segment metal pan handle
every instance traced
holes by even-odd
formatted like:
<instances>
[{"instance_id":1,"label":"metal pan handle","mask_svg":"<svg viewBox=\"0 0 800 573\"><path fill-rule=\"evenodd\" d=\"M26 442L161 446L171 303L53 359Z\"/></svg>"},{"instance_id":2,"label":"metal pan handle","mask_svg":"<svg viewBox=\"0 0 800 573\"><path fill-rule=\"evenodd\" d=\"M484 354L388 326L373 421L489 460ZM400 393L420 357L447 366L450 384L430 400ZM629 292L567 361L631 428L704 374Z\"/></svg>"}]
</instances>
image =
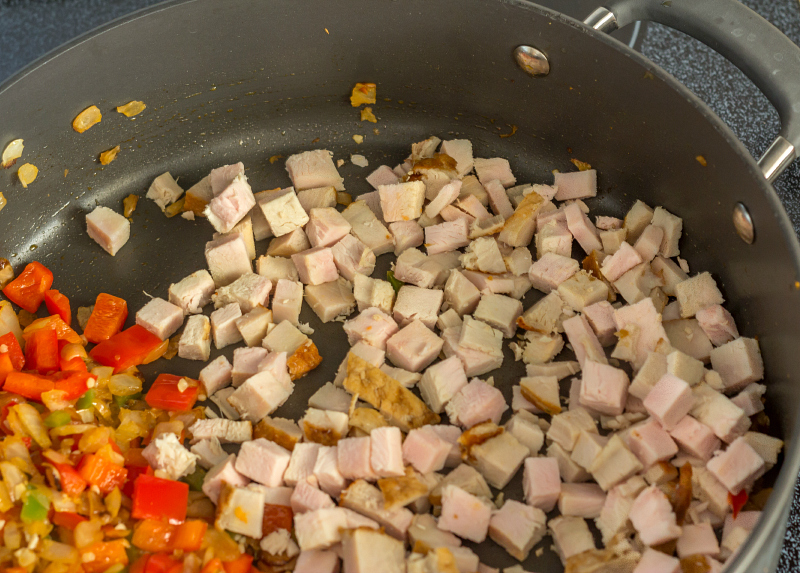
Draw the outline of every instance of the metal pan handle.
<instances>
[{"instance_id":1,"label":"metal pan handle","mask_svg":"<svg viewBox=\"0 0 800 573\"><path fill-rule=\"evenodd\" d=\"M780 133L758 162L766 179L771 182L797 157L800 146L800 48L770 23L748 7L735 0L610 0L606 7L599 8L583 21L597 31L609 32L639 20L657 22L685 33L701 41L725 57L744 72L766 96L777 110L781 121Z\"/></svg>"}]
</instances>

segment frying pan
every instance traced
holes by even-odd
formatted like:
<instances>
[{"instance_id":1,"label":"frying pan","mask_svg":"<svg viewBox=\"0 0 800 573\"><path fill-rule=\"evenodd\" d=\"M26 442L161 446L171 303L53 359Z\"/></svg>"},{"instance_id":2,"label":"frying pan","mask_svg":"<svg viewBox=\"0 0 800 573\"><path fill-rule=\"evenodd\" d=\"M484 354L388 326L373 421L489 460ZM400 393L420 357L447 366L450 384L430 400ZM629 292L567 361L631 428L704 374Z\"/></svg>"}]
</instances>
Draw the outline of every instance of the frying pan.
<instances>
[{"instance_id":1,"label":"frying pan","mask_svg":"<svg viewBox=\"0 0 800 573\"><path fill-rule=\"evenodd\" d=\"M447 0L375 0L272 2L251 0L169 2L135 14L74 41L7 80L0 89L0 145L21 136L26 144L24 159L40 168L38 180L23 190L11 168L0 175L8 204L0 215L0 250L18 268L36 258L55 271L56 284L78 306L91 304L99 291L125 297L133 311L153 296L165 296L169 284L206 265L202 250L212 231L206 220L166 219L152 202L142 199L133 217L131 240L114 259L85 236L85 214L100 204L119 210L128 193L144 194L152 178L168 170L187 188L216 166L242 160L255 191L290 184L282 163L268 158L325 147L341 159L362 152L373 167L403 161L410 143L431 136L472 139L478 157L508 157L519 182L548 182L553 169L569 170L571 156L590 163L600 171L600 194L589 203L595 213L622 216L636 199L663 206L685 219L680 251L696 271L709 270L716 277L743 334L758 337L765 360L772 431L787 441L786 453L763 518L728 571L757 571L774 569L800 460L796 363L800 311L800 249L789 222L769 182L789 164L800 141L800 50L764 20L736 1L615 0L591 15L587 25L523 1ZM673 26L703 40L740 66L777 107L782 121L781 134L759 165L704 103L655 65L603 33L636 20L653 20ZM309 395L331 378L347 350L338 322L323 326L307 307L300 320L311 323L324 360L322 367L297 383L294 396L277 414L299 418ZM356 80L378 83L377 124L362 123L346 99ZM547 76L531 76L514 57L519 45L538 49L550 64ZM104 121L81 135L69 128L74 115L93 103L103 111ZM524 369L508 355L502 369L492 373L506 396ZM158 369L195 376L202 365L176 359L142 368L150 380ZM369 191L363 178L369 171L347 163L341 169L349 193ZM525 568L557 572L561 567L545 539L542 558L531 557ZM478 550L484 562L504 568L514 561L490 542ZM146 101L148 109L131 120L113 112L114 107L134 99ZM107 167L96 162L99 152L120 144L120 156ZM522 491L517 480L506 494L518 499ZM382 257L375 275L388 269L388 257ZM529 307L540 295L532 291L523 302ZM354 142L353 134L364 135L364 144Z\"/></svg>"}]
</instances>

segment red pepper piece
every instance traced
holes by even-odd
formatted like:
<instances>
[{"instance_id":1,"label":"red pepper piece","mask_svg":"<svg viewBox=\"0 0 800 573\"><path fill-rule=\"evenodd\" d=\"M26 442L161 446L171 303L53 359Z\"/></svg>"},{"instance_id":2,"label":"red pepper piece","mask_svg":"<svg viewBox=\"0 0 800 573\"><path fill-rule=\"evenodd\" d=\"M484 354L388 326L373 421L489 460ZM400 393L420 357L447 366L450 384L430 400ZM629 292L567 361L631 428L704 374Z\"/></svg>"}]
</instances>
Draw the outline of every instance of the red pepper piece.
<instances>
[{"instance_id":1,"label":"red pepper piece","mask_svg":"<svg viewBox=\"0 0 800 573\"><path fill-rule=\"evenodd\" d=\"M109 339L120 331L124 325L128 315L127 304L125 300L106 293L102 293L97 296L94 308L88 320L84 331L84 335L88 341L96 344Z\"/></svg>"},{"instance_id":2,"label":"red pepper piece","mask_svg":"<svg viewBox=\"0 0 800 573\"><path fill-rule=\"evenodd\" d=\"M202 520L188 520L182 524L177 526L172 536L170 545L172 550L193 551L200 551L204 537L208 527L208 523Z\"/></svg>"},{"instance_id":3,"label":"red pepper piece","mask_svg":"<svg viewBox=\"0 0 800 573\"><path fill-rule=\"evenodd\" d=\"M78 467L78 471L83 478L90 484L98 487L102 493L107 494L111 492L115 487L122 488L127 476L127 470L124 468L96 454L86 454L82 459Z\"/></svg>"},{"instance_id":4,"label":"red pepper piece","mask_svg":"<svg viewBox=\"0 0 800 573\"><path fill-rule=\"evenodd\" d=\"M29 370L35 370L41 374L45 374L58 371L60 363L58 348L58 339L55 329L49 328L42 328L32 333L28 339L25 350L25 359Z\"/></svg>"},{"instance_id":5,"label":"red pepper piece","mask_svg":"<svg viewBox=\"0 0 800 573\"><path fill-rule=\"evenodd\" d=\"M235 559L230 561L226 561L222 563L225 573L249 573L253 559L252 555L246 554L246 553Z\"/></svg>"},{"instance_id":6,"label":"red pepper piece","mask_svg":"<svg viewBox=\"0 0 800 573\"><path fill-rule=\"evenodd\" d=\"M82 522L88 520L87 518L76 513L70 512L55 512L51 519L54 525L61 526L73 531L77 525Z\"/></svg>"},{"instance_id":7,"label":"red pepper piece","mask_svg":"<svg viewBox=\"0 0 800 573\"><path fill-rule=\"evenodd\" d=\"M224 566L219 558L213 558L201 569L201 573L225 573Z\"/></svg>"},{"instance_id":8,"label":"red pepper piece","mask_svg":"<svg viewBox=\"0 0 800 573\"><path fill-rule=\"evenodd\" d=\"M134 483L131 514L134 519L151 519L165 521L174 524L179 524L185 522L188 503L189 484L171 480L141 474Z\"/></svg>"},{"instance_id":9,"label":"red pepper piece","mask_svg":"<svg viewBox=\"0 0 800 573\"><path fill-rule=\"evenodd\" d=\"M31 373L15 372L11 372L6 378L3 389L8 392L14 393L29 399L41 401L41 393L54 389L54 382L47 377Z\"/></svg>"},{"instance_id":10,"label":"red pepper piece","mask_svg":"<svg viewBox=\"0 0 800 573\"><path fill-rule=\"evenodd\" d=\"M150 555L144 567L144 573L167 573L173 569L176 564L182 566L180 562L175 560L166 553L154 553L156 554Z\"/></svg>"},{"instance_id":11,"label":"red pepper piece","mask_svg":"<svg viewBox=\"0 0 800 573\"><path fill-rule=\"evenodd\" d=\"M126 482L121 490L127 497L132 498L133 496L134 486L135 482L139 475L145 474L149 468L149 465L145 466L129 465L127 466L128 473Z\"/></svg>"},{"instance_id":12,"label":"red pepper piece","mask_svg":"<svg viewBox=\"0 0 800 573\"><path fill-rule=\"evenodd\" d=\"M15 370L22 370L25 364L24 354L20 345L13 333L10 332L0 337L0 354L7 353L11 360L13 366ZM7 349L2 350L3 346Z\"/></svg>"},{"instance_id":13,"label":"red pepper piece","mask_svg":"<svg viewBox=\"0 0 800 573\"><path fill-rule=\"evenodd\" d=\"M729 492L728 495L728 502L732 509L732 515L733 519L736 519L739 513L748 500L748 496L747 492L743 488L738 494L734 495Z\"/></svg>"},{"instance_id":14,"label":"red pepper piece","mask_svg":"<svg viewBox=\"0 0 800 573\"><path fill-rule=\"evenodd\" d=\"M83 371L70 371L58 373L52 376L54 383L54 389L58 390L62 390L66 392L65 400L75 400L79 398L89 389L88 382L96 378L85 370Z\"/></svg>"},{"instance_id":15,"label":"red pepper piece","mask_svg":"<svg viewBox=\"0 0 800 573\"><path fill-rule=\"evenodd\" d=\"M170 411L188 411L193 407L197 399L199 386L199 382L183 377L170 374L160 374L156 379L147 393L144 400L152 407ZM184 379L189 385L182 393L179 387L179 382Z\"/></svg>"},{"instance_id":16,"label":"red pepper piece","mask_svg":"<svg viewBox=\"0 0 800 573\"><path fill-rule=\"evenodd\" d=\"M87 487L88 483L75 468L68 464L51 462L58 472L60 477L61 489L63 492L69 495L74 496L79 494Z\"/></svg>"},{"instance_id":17,"label":"red pepper piece","mask_svg":"<svg viewBox=\"0 0 800 573\"><path fill-rule=\"evenodd\" d=\"M53 273L39 262L35 261L26 266L21 274L3 289L3 294L14 303L31 313L36 313L44 299L45 293L53 284Z\"/></svg>"},{"instance_id":18,"label":"red pepper piece","mask_svg":"<svg viewBox=\"0 0 800 573\"><path fill-rule=\"evenodd\" d=\"M125 565L129 564L126 550L127 540L117 539L118 540L95 543L81 550L82 556L91 553L95 559L82 559L82 567L85 573L102 573L114 565L120 564Z\"/></svg>"},{"instance_id":19,"label":"red pepper piece","mask_svg":"<svg viewBox=\"0 0 800 573\"><path fill-rule=\"evenodd\" d=\"M0 388L2 388L6 378L9 374L16 371L13 366L12 361L8 353L0 354Z\"/></svg>"},{"instance_id":20,"label":"red pepper piece","mask_svg":"<svg viewBox=\"0 0 800 573\"><path fill-rule=\"evenodd\" d=\"M59 315L67 325L71 325L71 306L68 298L57 290L50 289L46 291L44 295L44 301L48 310L51 315Z\"/></svg>"},{"instance_id":21,"label":"red pepper piece","mask_svg":"<svg viewBox=\"0 0 800 573\"><path fill-rule=\"evenodd\" d=\"M51 329L55 330L58 339L71 343L79 344L83 345L84 342L75 330L74 330L65 323L59 315L52 315L44 318L40 318L35 320L23 330L23 337L26 341L29 340L32 334L42 329Z\"/></svg>"},{"instance_id":22,"label":"red pepper piece","mask_svg":"<svg viewBox=\"0 0 800 573\"><path fill-rule=\"evenodd\" d=\"M155 335L138 325L134 325L129 328L100 343L91 350L89 354L92 359L104 366L114 367L114 372L118 373L131 367L141 364L154 349L163 342Z\"/></svg>"}]
</instances>

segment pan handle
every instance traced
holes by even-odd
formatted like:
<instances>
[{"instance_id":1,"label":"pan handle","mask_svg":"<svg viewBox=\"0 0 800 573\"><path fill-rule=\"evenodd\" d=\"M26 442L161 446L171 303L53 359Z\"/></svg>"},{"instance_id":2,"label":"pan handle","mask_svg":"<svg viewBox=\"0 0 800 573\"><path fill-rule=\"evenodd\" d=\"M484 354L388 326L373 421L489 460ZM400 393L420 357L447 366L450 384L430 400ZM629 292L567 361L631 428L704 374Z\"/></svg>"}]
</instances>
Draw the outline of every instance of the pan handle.
<instances>
[{"instance_id":1,"label":"pan handle","mask_svg":"<svg viewBox=\"0 0 800 573\"><path fill-rule=\"evenodd\" d=\"M585 19L584 23L599 31L609 32L639 20L657 22L685 33L701 41L725 57L744 72L766 96L777 110L781 121L780 133L758 162L765 178L772 183L797 156L800 149L800 48L770 23L751 9L735 0L610 0L606 7L599 8Z\"/></svg>"}]
</instances>

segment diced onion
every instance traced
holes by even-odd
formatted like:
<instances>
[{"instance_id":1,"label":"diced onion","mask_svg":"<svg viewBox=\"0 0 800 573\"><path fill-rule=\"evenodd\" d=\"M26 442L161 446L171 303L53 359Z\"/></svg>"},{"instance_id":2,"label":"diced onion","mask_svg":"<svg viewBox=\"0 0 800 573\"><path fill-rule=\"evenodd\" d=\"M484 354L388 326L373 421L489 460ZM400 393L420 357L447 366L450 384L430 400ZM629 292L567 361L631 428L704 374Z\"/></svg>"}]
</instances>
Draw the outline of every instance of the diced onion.
<instances>
[{"instance_id":1,"label":"diced onion","mask_svg":"<svg viewBox=\"0 0 800 573\"><path fill-rule=\"evenodd\" d=\"M142 380L139 378L130 374L122 373L110 377L108 383L108 388L112 395L119 396L128 396L136 394L142 391Z\"/></svg>"},{"instance_id":2,"label":"diced onion","mask_svg":"<svg viewBox=\"0 0 800 573\"><path fill-rule=\"evenodd\" d=\"M38 174L38 168L28 162L19 168L18 172L18 176L23 187L25 188L35 180Z\"/></svg>"},{"instance_id":3,"label":"diced onion","mask_svg":"<svg viewBox=\"0 0 800 573\"><path fill-rule=\"evenodd\" d=\"M74 528L74 544L79 549L90 546L90 545L103 541L103 535L101 529L101 521L97 519L93 519L81 522Z\"/></svg>"},{"instance_id":4,"label":"diced onion","mask_svg":"<svg viewBox=\"0 0 800 573\"><path fill-rule=\"evenodd\" d=\"M52 443L48 434L47 429L41 417L36 409L30 403L23 403L11 407L17 414L26 431L36 442L41 448L49 448Z\"/></svg>"},{"instance_id":5,"label":"diced onion","mask_svg":"<svg viewBox=\"0 0 800 573\"><path fill-rule=\"evenodd\" d=\"M84 110L76 116L72 123L72 126L75 131L79 133L83 133L94 125L100 122L102 118L102 114L97 106L93 105Z\"/></svg>"},{"instance_id":6,"label":"diced onion","mask_svg":"<svg viewBox=\"0 0 800 573\"><path fill-rule=\"evenodd\" d=\"M127 218L129 218L137 207L139 196L134 194L129 194L123 201L123 215Z\"/></svg>"},{"instance_id":7,"label":"diced onion","mask_svg":"<svg viewBox=\"0 0 800 573\"><path fill-rule=\"evenodd\" d=\"M40 555L43 559L60 563L76 563L80 560L80 555L78 550L70 545L58 542L48 539L44 539L41 546Z\"/></svg>"},{"instance_id":8,"label":"diced onion","mask_svg":"<svg viewBox=\"0 0 800 573\"><path fill-rule=\"evenodd\" d=\"M22 154L24 147L22 139L16 139L8 144L2 154L2 168L10 168Z\"/></svg>"},{"instance_id":9,"label":"diced onion","mask_svg":"<svg viewBox=\"0 0 800 573\"><path fill-rule=\"evenodd\" d=\"M132 117L140 113L146 109L146 104L141 101L134 100L116 108L117 112L121 113L127 117Z\"/></svg>"},{"instance_id":10,"label":"diced onion","mask_svg":"<svg viewBox=\"0 0 800 573\"><path fill-rule=\"evenodd\" d=\"M118 145L101 153L99 157L99 160L102 165L107 165L111 163L115 159L117 155L120 151L120 146Z\"/></svg>"}]
</instances>

